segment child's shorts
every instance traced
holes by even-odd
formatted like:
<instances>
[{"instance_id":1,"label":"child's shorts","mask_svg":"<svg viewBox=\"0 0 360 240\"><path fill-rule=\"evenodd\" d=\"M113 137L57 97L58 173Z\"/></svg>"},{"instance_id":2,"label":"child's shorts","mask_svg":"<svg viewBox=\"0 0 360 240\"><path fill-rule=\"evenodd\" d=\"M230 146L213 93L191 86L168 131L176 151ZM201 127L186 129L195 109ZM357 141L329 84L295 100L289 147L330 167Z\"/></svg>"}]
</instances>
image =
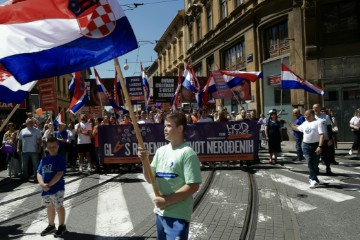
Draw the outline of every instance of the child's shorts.
<instances>
[{"instance_id":1,"label":"child's shorts","mask_svg":"<svg viewBox=\"0 0 360 240\"><path fill-rule=\"evenodd\" d=\"M56 194L46 195L42 196L42 206L53 206L57 209L63 207L64 197L64 192L65 191L61 190L55 193Z\"/></svg>"}]
</instances>

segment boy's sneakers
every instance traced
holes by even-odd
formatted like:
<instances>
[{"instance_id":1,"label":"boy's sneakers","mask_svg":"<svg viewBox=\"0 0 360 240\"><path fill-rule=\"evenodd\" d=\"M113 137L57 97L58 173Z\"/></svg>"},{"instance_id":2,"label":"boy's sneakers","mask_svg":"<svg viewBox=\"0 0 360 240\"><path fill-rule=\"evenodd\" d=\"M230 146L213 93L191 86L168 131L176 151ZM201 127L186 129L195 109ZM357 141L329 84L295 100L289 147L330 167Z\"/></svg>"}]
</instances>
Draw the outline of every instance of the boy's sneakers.
<instances>
[{"instance_id":1,"label":"boy's sneakers","mask_svg":"<svg viewBox=\"0 0 360 240\"><path fill-rule=\"evenodd\" d=\"M56 232L56 227L53 225L48 225L41 233L40 235L43 236L45 236L52 233Z\"/></svg>"},{"instance_id":2,"label":"boy's sneakers","mask_svg":"<svg viewBox=\"0 0 360 240\"><path fill-rule=\"evenodd\" d=\"M58 229L54 235L56 237L61 237L66 231L67 233L66 225L59 225Z\"/></svg>"},{"instance_id":3,"label":"boy's sneakers","mask_svg":"<svg viewBox=\"0 0 360 240\"><path fill-rule=\"evenodd\" d=\"M352 155L353 153L352 149L349 150L349 155Z\"/></svg>"}]
</instances>

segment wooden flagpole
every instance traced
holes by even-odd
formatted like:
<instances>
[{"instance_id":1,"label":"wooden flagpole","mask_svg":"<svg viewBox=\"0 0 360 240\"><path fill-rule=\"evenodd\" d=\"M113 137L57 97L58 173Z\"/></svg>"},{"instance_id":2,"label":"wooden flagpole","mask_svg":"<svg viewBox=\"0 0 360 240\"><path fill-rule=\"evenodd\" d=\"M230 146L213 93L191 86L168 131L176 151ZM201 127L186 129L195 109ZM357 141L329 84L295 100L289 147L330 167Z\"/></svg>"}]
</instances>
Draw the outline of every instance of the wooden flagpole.
<instances>
[{"instance_id":1,"label":"wooden flagpole","mask_svg":"<svg viewBox=\"0 0 360 240\"><path fill-rule=\"evenodd\" d=\"M0 131L2 131L5 126L8 122L17 109L19 108L20 104L16 104L16 106L15 106L7 117L2 123L0 127Z\"/></svg>"},{"instance_id":2,"label":"wooden flagpole","mask_svg":"<svg viewBox=\"0 0 360 240\"><path fill-rule=\"evenodd\" d=\"M139 146L143 149L146 149L144 145L144 143L142 137L133 108L131 102L124 80L119 63L117 58L114 58L114 62L115 68L120 79L120 82L122 90L124 94L126 105L129 111L133 126L135 131ZM156 184L155 177L152 171L148 157L146 157L146 158L143 162L143 166L148 174L149 174L149 179L150 179L155 196L160 196L160 193L158 188Z\"/></svg>"}]
</instances>

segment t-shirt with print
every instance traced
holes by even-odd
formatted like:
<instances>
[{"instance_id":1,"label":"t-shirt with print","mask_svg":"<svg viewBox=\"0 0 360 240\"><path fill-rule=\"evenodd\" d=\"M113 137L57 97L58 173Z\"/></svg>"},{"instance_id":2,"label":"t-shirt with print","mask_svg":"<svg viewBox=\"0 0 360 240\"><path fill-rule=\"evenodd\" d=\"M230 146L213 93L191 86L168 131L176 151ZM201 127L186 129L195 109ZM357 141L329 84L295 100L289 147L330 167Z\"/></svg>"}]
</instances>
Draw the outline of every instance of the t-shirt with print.
<instances>
[{"instance_id":1,"label":"t-shirt with print","mask_svg":"<svg viewBox=\"0 0 360 240\"><path fill-rule=\"evenodd\" d=\"M324 134L324 125L322 124L322 120L314 120L310 122L308 121L306 121L299 126L298 125L298 130L301 132L303 132L303 142L306 143L314 143L319 142L320 138L320 134Z\"/></svg>"},{"instance_id":2,"label":"t-shirt with print","mask_svg":"<svg viewBox=\"0 0 360 240\"><path fill-rule=\"evenodd\" d=\"M64 172L63 176L62 176L58 182L57 182L52 186L48 192L42 191L42 196L46 195L50 195L54 194L59 191L65 189L65 184L64 177L66 170L66 162L65 158L61 155L57 154L59 155L51 156L47 156L42 159L37 170L37 173L41 174L43 179L44 183L49 183L54 176L55 176L57 172L62 171Z\"/></svg>"},{"instance_id":3,"label":"t-shirt with print","mask_svg":"<svg viewBox=\"0 0 360 240\"><path fill-rule=\"evenodd\" d=\"M25 128L21 130L18 136L18 139L22 141L22 152L26 153L29 152L33 153L38 151L38 142L41 138L42 137L41 133L38 129L34 128L28 129L30 128Z\"/></svg>"},{"instance_id":4,"label":"t-shirt with print","mask_svg":"<svg viewBox=\"0 0 360 240\"><path fill-rule=\"evenodd\" d=\"M152 169L155 173L156 181L158 187L162 195L167 196L175 192L186 184L201 183L200 162L194 150L186 143L174 148L170 144L160 147L156 152L151 165ZM193 205L193 197L191 196L182 201L168 206L162 210L155 208L154 212L162 216L183 219L190 222Z\"/></svg>"}]
</instances>

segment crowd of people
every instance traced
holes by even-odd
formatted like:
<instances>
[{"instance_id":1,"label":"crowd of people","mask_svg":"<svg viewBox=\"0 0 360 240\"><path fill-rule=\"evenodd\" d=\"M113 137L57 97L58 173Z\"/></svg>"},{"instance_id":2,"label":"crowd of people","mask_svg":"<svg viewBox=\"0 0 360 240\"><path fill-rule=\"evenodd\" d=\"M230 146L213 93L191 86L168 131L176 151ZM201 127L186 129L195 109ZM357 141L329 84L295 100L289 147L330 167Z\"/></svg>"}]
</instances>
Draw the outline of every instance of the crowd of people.
<instances>
[{"instance_id":1,"label":"crowd of people","mask_svg":"<svg viewBox=\"0 0 360 240\"><path fill-rule=\"evenodd\" d=\"M47 155L48 151L45 144L48 138L53 137L57 138L59 142L59 154L65 157L68 167L75 171L81 172L85 171L94 172L118 171L123 166L105 166L99 150L98 131L98 125L116 125L131 124L132 120L127 113L118 118L113 115L96 118L89 118L85 113L78 118L68 124L62 123L55 127L53 122L49 119L45 122L40 122L29 113L27 120L19 130L13 122L8 123L5 130L2 150L7 149L3 146L11 146L6 154L8 174L9 177L20 177L24 180L36 179L35 172L41 158ZM281 152L281 143L284 139L284 133L285 121L281 119L282 112L277 112L275 108L268 113L267 118L264 113L257 116L256 110L248 111L240 106L239 113L233 110L230 114L225 106L217 110L213 108L195 109L188 111L183 111L188 124L205 122L234 121L245 119L257 120L259 127L259 146L263 148L264 142L268 145L269 157L269 163L274 164L278 163L278 157ZM337 137L338 127L335 118L330 109L321 108L319 104L314 104L315 119L322 119L325 127L324 133L324 143L322 147L321 159L326 166L326 174L332 174L330 165L338 164L335 160L335 150L337 146ZM168 112L154 106L148 111L136 111L138 124L153 123L163 123ZM360 112L358 108L349 124L354 137L354 143L349 152L350 156L357 151L359 155L360 137ZM303 152L304 134L300 131L293 132L296 145L297 156L294 161L308 160ZM301 126L307 119L301 114L299 109L293 109L294 126Z\"/></svg>"}]
</instances>

